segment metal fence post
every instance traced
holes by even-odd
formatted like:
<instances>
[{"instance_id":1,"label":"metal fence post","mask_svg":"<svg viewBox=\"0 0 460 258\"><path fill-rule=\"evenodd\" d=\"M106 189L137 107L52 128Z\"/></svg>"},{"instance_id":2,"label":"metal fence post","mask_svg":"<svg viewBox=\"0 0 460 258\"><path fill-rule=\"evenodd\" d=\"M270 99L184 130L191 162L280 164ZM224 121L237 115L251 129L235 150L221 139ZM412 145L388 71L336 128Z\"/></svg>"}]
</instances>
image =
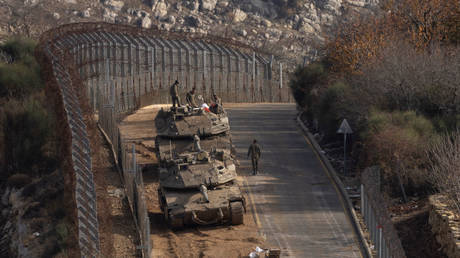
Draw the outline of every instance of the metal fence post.
<instances>
[{"instance_id":1,"label":"metal fence post","mask_svg":"<svg viewBox=\"0 0 460 258\"><path fill-rule=\"evenodd\" d=\"M365 215L364 212L365 203L364 196L364 186L362 183L360 186L361 203L361 213L363 217L363 220Z\"/></svg>"},{"instance_id":2,"label":"metal fence post","mask_svg":"<svg viewBox=\"0 0 460 258\"><path fill-rule=\"evenodd\" d=\"M135 144L132 144L132 155L133 169L133 173L136 174L136 161L135 148Z\"/></svg>"}]
</instances>

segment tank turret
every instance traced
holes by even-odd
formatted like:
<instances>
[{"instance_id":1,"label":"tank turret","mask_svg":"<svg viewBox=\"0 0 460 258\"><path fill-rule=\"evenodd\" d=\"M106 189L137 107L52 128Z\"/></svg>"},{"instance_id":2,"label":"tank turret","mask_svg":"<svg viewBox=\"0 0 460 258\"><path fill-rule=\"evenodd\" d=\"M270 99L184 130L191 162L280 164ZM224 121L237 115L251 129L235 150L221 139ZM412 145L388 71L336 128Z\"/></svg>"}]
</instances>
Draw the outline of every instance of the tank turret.
<instances>
[{"instance_id":1,"label":"tank turret","mask_svg":"<svg viewBox=\"0 0 460 258\"><path fill-rule=\"evenodd\" d=\"M158 135L172 138L191 137L194 135L205 136L209 136L221 134L229 131L230 129L228 118L226 112L222 109L217 113L212 112L207 109L196 108L192 108L188 106L183 106L175 108L173 107L168 111L161 109L155 120L155 122L157 129Z\"/></svg>"}]
</instances>

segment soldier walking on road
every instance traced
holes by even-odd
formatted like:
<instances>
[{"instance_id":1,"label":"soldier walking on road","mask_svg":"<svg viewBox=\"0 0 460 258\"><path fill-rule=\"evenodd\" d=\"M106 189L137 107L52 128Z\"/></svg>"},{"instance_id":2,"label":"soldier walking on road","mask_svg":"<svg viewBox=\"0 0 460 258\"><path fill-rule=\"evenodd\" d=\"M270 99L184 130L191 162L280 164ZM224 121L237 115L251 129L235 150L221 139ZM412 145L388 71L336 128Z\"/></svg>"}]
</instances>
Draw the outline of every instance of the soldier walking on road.
<instances>
[{"instance_id":1,"label":"soldier walking on road","mask_svg":"<svg viewBox=\"0 0 460 258\"><path fill-rule=\"evenodd\" d=\"M261 155L261 151L260 147L257 143L257 141L258 140L254 139L248 150L248 157L251 156L253 172L253 175L256 175L258 172L258 161Z\"/></svg>"},{"instance_id":2,"label":"soldier walking on road","mask_svg":"<svg viewBox=\"0 0 460 258\"><path fill-rule=\"evenodd\" d=\"M175 107L177 102L177 104L178 108L179 107L181 106L180 102L179 91L178 92L179 83L177 79L172 86L170 88L170 94L172 99L172 103L173 107Z\"/></svg>"}]
</instances>

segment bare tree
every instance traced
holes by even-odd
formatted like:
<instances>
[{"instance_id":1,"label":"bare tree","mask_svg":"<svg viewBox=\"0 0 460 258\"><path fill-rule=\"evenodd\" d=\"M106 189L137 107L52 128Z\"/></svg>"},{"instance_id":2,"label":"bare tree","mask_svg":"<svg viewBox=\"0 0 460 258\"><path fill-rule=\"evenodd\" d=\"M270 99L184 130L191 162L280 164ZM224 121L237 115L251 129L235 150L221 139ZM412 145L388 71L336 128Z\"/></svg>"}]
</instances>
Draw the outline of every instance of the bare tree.
<instances>
[{"instance_id":1,"label":"bare tree","mask_svg":"<svg viewBox=\"0 0 460 258\"><path fill-rule=\"evenodd\" d=\"M363 68L363 76L356 76L351 79L351 85L356 85L367 96L371 97L374 101L374 103L384 108L404 110L415 110L431 114L451 114L460 112L460 73L458 73L460 66L460 49L450 49L446 47L432 46L430 51L418 51L408 44L402 41L391 43L382 50L382 54L379 59Z\"/></svg>"},{"instance_id":2,"label":"bare tree","mask_svg":"<svg viewBox=\"0 0 460 258\"><path fill-rule=\"evenodd\" d=\"M444 136L438 141L436 141L428 152L431 162L431 171L432 169L431 177L432 181L439 191L447 196L451 206L457 211L457 215L460 215L460 141L460 129L455 132Z\"/></svg>"}]
</instances>

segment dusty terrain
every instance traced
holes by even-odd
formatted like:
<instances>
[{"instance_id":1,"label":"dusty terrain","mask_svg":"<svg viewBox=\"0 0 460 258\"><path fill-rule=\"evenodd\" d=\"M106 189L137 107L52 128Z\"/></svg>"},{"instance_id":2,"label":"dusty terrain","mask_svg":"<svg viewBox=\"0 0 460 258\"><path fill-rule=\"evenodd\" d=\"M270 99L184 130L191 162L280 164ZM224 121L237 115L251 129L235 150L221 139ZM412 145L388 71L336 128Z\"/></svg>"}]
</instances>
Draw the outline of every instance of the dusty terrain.
<instances>
[{"instance_id":1,"label":"dusty terrain","mask_svg":"<svg viewBox=\"0 0 460 258\"><path fill-rule=\"evenodd\" d=\"M114 163L112 155L108 145L99 133L96 137L100 147L98 150L93 151L93 170L98 202L97 203L101 250L101 257L118 257L122 258L129 257L136 257L136 246L138 243L138 237L132 215L127 201L124 197L123 185Z\"/></svg>"},{"instance_id":2,"label":"dusty terrain","mask_svg":"<svg viewBox=\"0 0 460 258\"><path fill-rule=\"evenodd\" d=\"M392 206L390 210L394 216L393 221L394 224L406 253L407 257L427 258L434 257L443 258L447 256L440 251L440 246L435 237L432 231L431 226L428 222L429 214L429 203L427 198L417 200L412 200L405 204L400 204Z\"/></svg>"},{"instance_id":3,"label":"dusty terrain","mask_svg":"<svg viewBox=\"0 0 460 258\"><path fill-rule=\"evenodd\" d=\"M233 226L225 225L202 227L190 227L176 231L169 229L164 218L159 206L157 194L158 184L157 174L153 171L148 171L144 173L144 180L145 188L148 197L147 202L151 224L151 238L153 242L153 257L237 257L246 256L258 246L265 248L269 247L264 244L264 239L259 235L257 226L254 221L252 206L248 204L243 225ZM243 188L242 189L247 197L247 189ZM240 185L243 179L239 177Z\"/></svg>"},{"instance_id":4,"label":"dusty terrain","mask_svg":"<svg viewBox=\"0 0 460 258\"><path fill-rule=\"evenodd\" d=\"M247 208L243 225L234 226L224 225L201 227L189 227L175 231L169 229L159 206L157 190L159 185L157 172L155 166L157 162L153 155L154 137L156 133L153 120L161 107L168 107L168 105L155 105L142 108L133 114L125 118L120 125L120 130L121 138L135 143L137 156L137 160L145 165L144 174L144 184L146 193L148 210L151 224L151 239L153 242L152 257L237 257L246 256L258 246L265 248L271 247L265 245L264 240L260 235L254 219L253 211L248 192L244 185L245 178L240 176L238 180L243 192L245 193L247 202Z\"/></svg>"}]
</instances>

